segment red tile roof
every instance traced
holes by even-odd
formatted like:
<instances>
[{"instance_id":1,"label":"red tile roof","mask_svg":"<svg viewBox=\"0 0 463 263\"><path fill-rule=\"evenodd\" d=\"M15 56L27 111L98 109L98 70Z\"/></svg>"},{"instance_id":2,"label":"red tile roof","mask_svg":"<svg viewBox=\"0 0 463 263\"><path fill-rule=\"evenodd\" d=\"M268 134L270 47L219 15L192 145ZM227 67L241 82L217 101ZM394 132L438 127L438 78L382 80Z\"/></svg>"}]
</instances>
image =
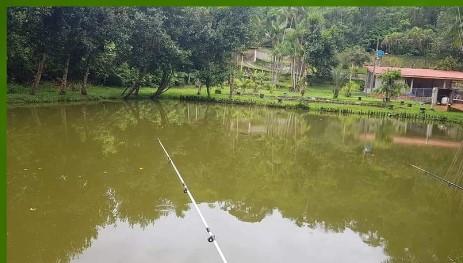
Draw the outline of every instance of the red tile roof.
<instances>
[{"instance_id":1,"label":"red tile roof","mask_svg":"<svg viewBox=\"0 0 463 263\"><path fill-rule=\"evenodd\" d=\"M397 70L401 72L401 77L415 78L438 79L461 80L463 80L463 72L455 71L433 70L434 69L411 68L384 67L379 67L377 66L375 70L375 75L381 74L389 70ZM370 72L373 72L373 66L367 66L367 70Z\"/></svg>"}]
</instances>

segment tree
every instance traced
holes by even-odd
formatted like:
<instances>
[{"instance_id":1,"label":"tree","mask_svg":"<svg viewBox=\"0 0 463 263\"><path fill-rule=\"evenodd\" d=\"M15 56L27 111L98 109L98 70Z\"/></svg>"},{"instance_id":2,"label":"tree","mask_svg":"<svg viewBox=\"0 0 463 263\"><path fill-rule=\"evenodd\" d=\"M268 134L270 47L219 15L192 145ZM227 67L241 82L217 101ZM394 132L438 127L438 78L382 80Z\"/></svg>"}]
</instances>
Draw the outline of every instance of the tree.
<instances>
[{"instance_id":1,"label":"tree","mask_svg":"<svg viewBox=\"0 0 463 263\"><path fill-rule=\"evenodd\" d=\"M403 86L404 85L402 85L396 82L401 78L401 74L400 71L396 70L388 70L381 75L380 78L382 81L381 85L378 91L379 93L384 94L386 103L390 101L390 97L398 94Z\"/></svg>"},{"instance_id":2,"label":"tree","mask_svg":"<svg viewBox=\"0 0 463 263\"><path fill-rule=\"evenodd\" d=\"M352 92L357 91L359 91L360 87L360 85L356 82L350 80L341 88L341 92L342 92L344 96L349 97L353 96L352 95Z\"/></svg>"},{"instance_id":3,"label":"tree","mask_svg":"<svg viewBox=\"0 0 463 263\"><path fill-rule=\"evenodd\" d=\"M112 19L112 14L111 10L104 8L91 8L82 13L81 31L79 39L79 44L78 48L80 53L81 60L80 62L83 73L83 79L80 91L82 95L87 95L87 85L88 79L91 69L96 66L102 67L106 66L105 63L109 62L104 55L104 53L114 46L113 32L119 31L114 27L115 25Z\"/></svg>"},{"instance_id":4,"label":"tree","mask_svg":"<svg viewBox=\"0 0 463 263\"><path fill-rule=\"evenodd\" d=\"M18 81L28 81L31 74L33 74L31 89L31 94L35 94L45 69L47 57L52 54L53 41L53 37L56 32L49 20L51 13L51 8L8 8L8 33L7 37L8 45L8 78Z\"/></svg>"},{"instance_id":5,"label":"tree","mask_svg":"<svg viewBox=\"0 0 463 263\"><path fill-rule=\"evenodd\" d=\"M337 62L335 56L336 48L333 41L332 36L329 31L323 31L323 18L315 13L309 18L308 25L308 29L305 35L304 52L304 57L311 70L311 75L317 78L329 78L332 68L336 66Z\"/></svg>"},{"instance_id":6,"label":"tree","mask_svg":"<svg viewBox=\"0 0 463 263\"><path fill-rule=\"evenodd\" d=\"M446 70L454 70L458 69L458 62L455 58L448 56L438 62L436 66L437 69Z\"/></svg>"},{"instance_id":7,"label":"tree","mask_svg":"<svg viewBox=\"0 0 463 263\"><path fill-rule=\"evenodd\" d=\"M352 76L354 72L357 67L363 66L364 63L370 60L370 56L369 55L364 49L359 46L355 46L347 48L339 55L341 63L344 67L350 67L349 76L349 81L353 80L352 79Z\"/></svg>"},{"instance_id":8,"label":"tree","mask_svg":"<svg viewBox=\"0 0 463 263\"><path fill-rule=\"evenodd\" d=\"M463 15L462 10L458 7L453 7L441 10L437 18L436 27L436 34L431 46L434 51L436 56L439 57L444 58L448 56L452 57L457 60L457 68L463 68Z\"/></svg>"},{"instance_id":9,"label":"tree","mask_svg":"<svg viewBox=\"0 0 463 263\"><path fill-rule=\"evenodd\" d=\"M266 74L262 71L255 70L253 73L253 78L255 82L256 86L256 91L257 93L257 89L261 89L264 88L264 82L266 78Z\"/></svg>"},{"instance_id":10,"label":"tree","mask_svg":"<svg viewBox=\"0 0 463 263\"><path fill-rule=\"evenodd\" d=\"M132 33L128 41L130 48L130 53L128 57L128 65L138 70L138 79L133 81L132 86L124 96L126 98L133 94L137 96L141 85L145 84L152 85L154 79L158 86L151 98L156 98L169 88L170 80L174 72L182 63L188 55L188 52L180 48L167 32L164 23L165 18L162 13L158 8L140 8L133 10L127 10L126 16L128 25Z\"/></svg>"},{"instance_id":11,"label":"tree","mask_svg":"<svg viewBox=\"0 0 463 263\"><path fill-rule=\"evenodd\" d=\"M306 11L304 7L286 7L288 8L283 8L282 13L288 25L284 32L283 41L279 44L282 45L283 54L290 57L290 63L291 83L293 91L299 91L297 90L304 87L301 84L305 76L306 68L306 62L304 59L304 42L305 40L304 35L306 31Z\"/></svg>"},{"instance_id":12,"label":"tree","mask_svg":"<svg viewBox=\"0 0 463 263\"><path fill-rule=\"evenodd\" d=\"M253 34L251 26L251 22L252 12L250 8L242 7L228 7L226 8L212 8L194 9L194 13L198 16L201 21L197 30L194 43L191 47L192 56L191 57L193 67L201 73L202 82L205 84L208 96L210 96L210 86L221 83L226 79L226 75L230 75L228 79L234 79L234 68L232 64L232 59L233 55L241 50L253 41ZM233 83L229 80L230 88L230 97L233 93ZM227 74L218 74L218 72L227 72Z\"/></svg>"},{"instance_id":13,"label":"tree","mask_svg":"<svg viewBox=\"0 0 463 263\"><path fill-rule=\"evenodd\" d=\"M62 76L60 80L59 91L59 95L64 95L66 91L70 65L71 60L76 51L79 46L82 33L82 22L84 17L85 9L77 7L53 7L47 23L49 23L56 34L54 40L54 50L52 51L56 53L55 59L56 58L58 63L62 63L64 60L64 64L61 64L62 70Z\"/></svg>"},{"instance_id":14,"label":"tree","mask_svg":"<svg viewBox=\"0 0 463 263\"><path fill-rule=\"evenodd\" d=\"M339 66L337 67L332 69L331 72L332 77L334 84L332 91L333 93L333 98L338 98L340 88L344 83L346 79L346 74L344 70L340 67Z\"/></svg>"},{"instance_id":15,"label":"tree","mask_svg":"<svg viewBox=\"0 0 463 263\"><path fill-rule=\"evenodd\" d=\"M283 54L280 48L280 44L284 39L284 31L287 27L288 23L287 17L281 16L282 10L279 8L265 8L263 12L258 16L256 20L260 29L262 30L262 36L260 44L264 46L267 42L272 48L271 67L272 79L272 83L275 87L278 82L278 77L280 70L280 65Z\"/></svg>"},{"instance_id":16,"label":"tree","mask_svg":"<svg viewBox=\"0 0 463 263\"><path fill-rule=\"evenodd\" d=\"M393 32L385 36L382 42L382 45L385 46L386 50L394 54L424 55L430 50L431 44L434 37L434 31L431 29L425 29L417 27L414 27L406 31L398 32Z\"/></svg>"},{"instance_id":17,"label":"tree","mask_svg":"<svg viewBox=\"0 0 463 263\"><path fill-rule=\"evenodd\" d=\"M87 94L87 83L130 86L123 92L126 97L136 95L142 85L154 87L152 97L156 98L169 89L173 76L199 72L207 89L212 85L221 84L228 80L231 97L235 86L236 64L234 57L251 47L267 47L271 49L270 68L273 87L279 83L279 76L284 72L289 72L292 90L301 91L305 88L308 77L314 80L331 80L331 70L338 64L338 57L345 68L350 67L349 80L357 67L368 61L366 52L376 48L377 39L381 40L381 48L391 53L410 56L431 56L439 61L438 68L449 69L463 68L463 20L460 8L420 7L403 8L361 7L321 7L317 8L295 7L270 7L260 8L238 7L152 7L135 8L129 7L105 8L67 7L16 7L8 9L8 51L8 82L31 83L31 93L35 94L42 80L58 81L60 94L64 94L69 82L81 82L81 94Z\"/></svg>"}]
</instances>

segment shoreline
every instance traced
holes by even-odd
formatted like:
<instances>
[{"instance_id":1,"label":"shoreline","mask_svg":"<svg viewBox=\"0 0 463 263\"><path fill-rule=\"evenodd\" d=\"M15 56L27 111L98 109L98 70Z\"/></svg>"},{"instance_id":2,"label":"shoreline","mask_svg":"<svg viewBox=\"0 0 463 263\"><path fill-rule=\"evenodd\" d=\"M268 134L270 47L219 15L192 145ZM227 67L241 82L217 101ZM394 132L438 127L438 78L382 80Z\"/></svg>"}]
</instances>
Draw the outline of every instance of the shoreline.
<instances>
[{"instance_id":1,"label":"shoreline","mask_svg":"<svg viewBox=\"0 0 463 263\"><path fill-rule=\"evenodd\" d=\"M126 99L120 97L108 96L104 96L82 95L70 97L53 97L49 100L39 100L36 96L28 95L35 101L9 102L9 94L7 94L7 109L35 106L70 105L93 104L108 102L173 100L193 102L210 103L240 105L248 105L263 106L273 108L295 109L309 111L313 113L336 115L354 115L363 116L369 118L386 118L426 122L449 123L463 125L463 113L451 112L440 112L427 109L424 113L415 112L394 100L390 105L394 105L392 110L385 107L361 105L361 101L356 103L343 101L323 102L312 101L307 97L303 100L285 100L279 101L275 100L276 96L269 96L262 98L245 95L235 95L231 100L228 95L214 94L210 97L206 95L196 95L190 94L182 95L165 93L159 98L154 100L145 94L142 94L137 97Z\"/></svg>"}]
</instances>

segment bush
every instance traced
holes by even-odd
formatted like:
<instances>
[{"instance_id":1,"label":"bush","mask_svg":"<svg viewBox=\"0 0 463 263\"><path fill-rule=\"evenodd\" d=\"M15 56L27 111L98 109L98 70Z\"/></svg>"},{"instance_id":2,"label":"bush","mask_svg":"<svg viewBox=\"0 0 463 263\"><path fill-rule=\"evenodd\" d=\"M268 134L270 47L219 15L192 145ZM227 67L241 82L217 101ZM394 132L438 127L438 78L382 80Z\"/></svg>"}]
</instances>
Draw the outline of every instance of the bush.
<instances>
[{"instance_id":1,"label":"bush","mask_svg":"<svg viewBox=\"0 0 463 263\"><path fill-rule=\"evenodd\" d=\"M341 93L345 96L347 97L351 97L353 92L355 91L359 91L360 89L360 85L357 83L353 81L350 81L344 85L341 89Z\"/></svg>"},{"instance_id":2,"label":"bush","mask_svg":"<svg viewBox=\"0 0 463 263\"><path fill-rule=\"evenodd\" d=\"M266 89L268 90L270 94L274 94L273 93L276 88L276 86L270 83L266 83L268 84L265 84L265 89Z\"/></svg>"},{"instance_id":3,"label":"bush","mask_svg":"<svg viewBox=\"0 0 463 263\"><path fill-rule=\"evenodd\" d=\"M7 90L7 94L26 94L30 92L30 88L28 88L25 86L13 83L8 83Z\"/></svg>"},{"instance_id":4,"label":"bush","mask_svg":"<svg viewBox=\"0 0 463 263\"><path fill-rule=\"evenodd\" d=\"M458 62L455 58L448 56L438 62L436 68L436 69L445 70L454 70L458 69Z\"/></svg>"}]
</instances>

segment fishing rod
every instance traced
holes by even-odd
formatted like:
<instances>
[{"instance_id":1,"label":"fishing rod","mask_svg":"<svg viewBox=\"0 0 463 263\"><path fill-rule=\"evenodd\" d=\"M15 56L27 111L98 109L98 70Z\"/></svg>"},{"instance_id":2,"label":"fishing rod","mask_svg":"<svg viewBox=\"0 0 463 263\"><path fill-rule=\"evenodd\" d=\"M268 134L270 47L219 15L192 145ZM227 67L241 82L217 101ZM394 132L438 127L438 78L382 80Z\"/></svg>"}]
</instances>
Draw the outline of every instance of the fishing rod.
<instances>
[{"instance_id":1,"label":"fishing rod","mask_svg":"<svg viewBox=\"0 0 463 263\"><path fill-rule=\"evenodd\" d=\"M452 182L446 179L441 177L415 165L411 164L408 164L411 166L431 176L437 180L439 180L448 184L448 186L452 186L460 190L463 190L463 187Z\"/></svg>"},{"instance_id":2,"label":"fishing rod","mask_svg":"<svg viewBox=\"0 0 463 263\"><path fill-rule=\"evenodd\" d=\"M166 155L168 160L171 164L175 171L183 187L183 192L187 194L192 202L204 225L207 233L210 235L207 239L209 243L210 242L214 243L215 247L224 263L228 263L215 237L207 223L196 202L192 194L188 188L185 182L170 156L159 138L157 138L159 143L164 151Z\"/></svg>"}]
</instances>

